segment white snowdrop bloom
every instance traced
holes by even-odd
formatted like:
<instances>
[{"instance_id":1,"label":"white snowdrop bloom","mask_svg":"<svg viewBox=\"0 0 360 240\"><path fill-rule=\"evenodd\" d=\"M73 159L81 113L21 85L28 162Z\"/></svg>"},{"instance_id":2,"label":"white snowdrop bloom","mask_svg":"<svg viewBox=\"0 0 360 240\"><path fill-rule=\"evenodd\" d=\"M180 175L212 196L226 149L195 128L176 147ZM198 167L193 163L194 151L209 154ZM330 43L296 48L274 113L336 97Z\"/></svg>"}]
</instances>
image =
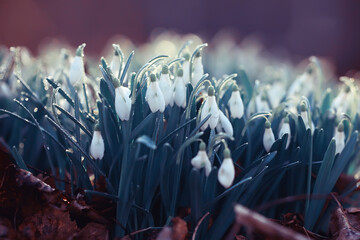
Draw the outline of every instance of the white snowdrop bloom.
<instances>
[{"instance_id":1,"label":"white snowdrop bloom","mask_svg":"<svg viewBox=\"0 0 360 240\"><path fill-rule=\"evenodd\" d=\"M257 112L270 112L271 109L270 108L265 96L260 94L255 97L255 101Z\"/></svg>"},{"instance_id":2,"label":"white snowdrop bloom","mask_svg":"<svg viewBox=\"0 0 360 240\"><path fill-rule=\"evenodd\" d=\"M210 117L201 128L201 130L205 130L209 125L211 129L213 129L217 126L219 119L220 111L217 105L216 99L215 96L215 90L212 86L208 86L208 96L203 105L200 118L201 117L200 121L203 121L210 113L211 115Z\"/></svg>"},{"instance_id":3,"label":"white snowdrop bloom","mask_svg":"<svg viewBox=\"0 0 360 240\"><path fill-rule=\"evenodd\" d=\"M230 121L229 120L221 110L219 110L219 120L217 125L216 128L218 132L223 132L223 129L227 135L232 136L233 136L233 128Z\"/></svg>"},{"instance_id":4,"label":"white snowdrop bloom","mask_svg":"<svg viewBox=\"0 0 360 240\"><path fill-rule=\"evenodd\" d=\"M330 107L336 111L336 115L339 116L343 113L344 113L348 114L351 109L351 107L352 99L350 86L345 86L345 88L342 88L339 93L334 99Z\"/></svg>"},{"instance_id":5,"label":"white snowdrop bloom","mask_svg":"<svg viewBox=\"0 0 360 240\"><path fill-rule=\"evenodd\" d=\"M309 124L309 120L307 108L305 104L303 102L300 106L301 113L300 114L306 128L307 129L311 128L311 133L313 134L315 129L314 123L313 123L311 119L310 118L310 122ZM311 127L310 126L311 123Z\"/></svg>"},{"instance_id":6,"label":"white snowdrop bloom","mask_svg":"<svg viewBox=\"0 0 360 240\"><path fill-rule=\"evenodd\" d=\"M118 52L115 50L110 64L110 68L114 75L117 77L119 76L120 66L121 66L120 59Z\"/></svg>"},{"instance_id":7,"label":"white snowdrop bloom","mask_svg":"<svg viewBox=\"0 0 360 240\"><path fill-rule=\"evenodd\" d=\"M201 142L199 148L199 150L197 154L191 161L192 166L195 168L200 169L204 167L206 176L207 176L210 174L211 170L211 165L210 161L206 152L206 146L204 142Z\"/></svg>"},{"instance_id":8,"label":"white snowdrop bloom","mask_svg":"<svg viewBox=\"0 0 360 240\"><path fill-rule=\"evenodd\" d=\"M279 105L281 101L285 94L285 88L283 83L279 81L277 81L267 88L267 93L272 106L275 107Z\"/></svg>"},{"instance_id":9,"label":"white snowdrop bloom","mask_svg":"<svg viewBox=\"0 0 360 240\"><path fill-rule=\"evenodd\" d=\"M129 88L123 86L119 86L115 88L115 109L117 114L122 121L128 121L130 116L131 106L131 100L130 96L131 92Z\"/></svg>"},{"instance_id":10,"label":"white snowdrop bloom","mask_svg":"<svg viewBox=\"0 0 360 240\"><path fill-rule=\"evenodd\" d=\"M230 151L227 147L224 151L224 158L222 163L219 169L218 174L218 180L223 187L225 188L229 188L232 184L234 180L235 176L235 170L233 161L231 158Z\"/></svg>"},{"instance_id":11,"label":"white snowdrop bloom","mask_svg":"<svg viewBox=\"0 0 360 240\"><path fill-rule=\"evenodd\" d=\"M183 71L183 79L185 84L191 83L190 82L190 80L189 69L190 71L189 64L190 55L187 51L183 56L185 60L184 61L182 65Z\"/></svg>"},{"instance_id":12,"label":"white snowdrop bloom","mask_svg":"<svg viewBox=\"0 0 360 240\"><path fill-rule=\"evenodd\" d=\"M315 80L316 76L314 66L310 65L307 71L302 74L295 79L295 80L289 88L287 96L295 96L293 95L300 96L308 96L309 93L314 90L315 84Z\"/></svg>"},{"instance_id":13,"label":"white snowdrop bloom","mask_svg":"<svg viewBox=\"0 0 360 240\"><path fill-rule=\"evenodd\" d=\"M263 137L263 145L266 151L269 152L271 148L275 141L274 133L273 132L271 128L271 123L267 120L266 119L265 125L265 129Z\"/></svg>"},{"instance_id":14,"label":"white snowdrop bloom","mask_svg":"<svg viewBox=\"0 0 360 240\"><path fill-rule=\"evenodd\" d=\"M69 74L69 80L72 85L74 85L80 81L84 80L85 76L84 64L83 59L83 53L84 47L87 45L84 43L78 47L76 51L76 55L73 59L72 63L70 67Z\"/></svg>"},{"instance_id":15,"label":"white snowdrop bloom","mask_svg":"<svg viewBox=\"0 0 360 240\"><path fill-rule=\"evenodd\" d=\"M159 82L159 86L163 94L166 106L169 105L172 100L174 94L173 91L172 81L170 79L168 67L167 65L163 65L162 68L162 69Z\"/></svg>"},{"instance_id":16,"label":"white snowdrop bloom","mask_svg":"<svg viewBox=\"0 0 360 240\"><path fill-rule=\"evenodd\" d=\"M285 149L287 149L289 146L291 139L291 132L290 128L289 121L288 117L286 117L284 118L279 131L278 137L281 138L286 134L288 134L287 142L286 145Z\"/></svg>"},{"instance_id":17,"label":"white snowdrop bloom","mask_svg":"<svg viewBox=\"0 0 360 240\"><path fill-rule=\"evenodd\" d=\"M334 135L335 140L336 148L335 154L340 153L342 152L345 146L345 139L344 126L342 122L341 121L337 128Z\"/></svg>"},{"instance_id":18,"label":"white snowdrop bloom","mask_svg":"<svg viewBox=\"0 0 360 240\"><path fill-rule=\"evenodd\" d=\"M96 124L95 127L92 140L90 146L90 155L95 159L101 160L103 158L105 149L104 141L102 136L101 133L99 124Z\"/></svg>"},{"instance_id":19,"label":"white snowdrop bloom","mask_svg":"<svg viewBox=\"0 0 360 240\"><path fill-rule=\"evenodd\" d=\"M230 98L228 102L228 105L230 109L231 117L240 119L243 117L244 113L244 107L243 103L238 86L235 84L233 84L232 89L232 93Z\"/></svg>"},{"instance_id":20,"label":"white snowdrop bloom","mask_svg":"<svg viewBox=\"0 0 360 240\"><path fill-rule=\"evenodd\" d=\"M192 83L193 87L195 87L201 78L204 74L204 68L203 70L202 60L200 52L198 52L195 57L193 64L194 68L192 79L191 85Z\"/></svg>"},{"instance_id":21,"label":"white snowdrop bloom","mask_svg":"<svg viewBox=\"0 0 360 240\"><path fill-rule=\"evenodd\" d=\"M157 81L156 82L156 77L154 74L150 74L150 83L147 90L145 97L145 99L148 103L151 111L154 113L158 111L163 112L164 112L165 108L165 102L163 94L161 90Z\"/></svg>"},{"instance_id":22,"label":"white snowdrop bloom","mask_svg":"<svg viewBox=\"0 0 360 240\"><path fill-rule=\"evenodd\" d=\"M177 106L184 108L186 107L186 86L183 79L183 70L180 68L179 68L177 73L177 77L175 78L174 89L174 100Z\"/></svg>"}]
</instances>

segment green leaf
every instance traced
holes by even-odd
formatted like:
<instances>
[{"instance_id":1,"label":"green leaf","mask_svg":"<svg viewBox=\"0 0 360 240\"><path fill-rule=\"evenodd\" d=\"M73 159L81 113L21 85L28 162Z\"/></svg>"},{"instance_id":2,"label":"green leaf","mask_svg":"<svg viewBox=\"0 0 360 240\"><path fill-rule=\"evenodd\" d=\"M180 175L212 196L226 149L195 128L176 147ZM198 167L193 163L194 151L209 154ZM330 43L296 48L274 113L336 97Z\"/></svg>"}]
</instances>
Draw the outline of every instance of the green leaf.
<instances>
[{"instance_id":1,"label":"green leaf","mask_svg":"<svg viewBox=\"0 0 360 240\"><path fill-rule=\"evenodd\" d=\"M29 171L29 170L26 165L23 159L15 146L13 146L11 150L13 156L16 162L17 166L18 166L23 169Z\"/></svg>"},{"instance_id":2,"label":"green leaf","mask_svg":"<svg viewBox=\"0 0 360 240\"><path fill-rule=\"evenodd\" d=\"M325 154L318 174L315 183L312 193L313 195L320 194L328 194L326 186L328 183L330 177L331 171L333 165L335 154L335 147L336 149L335 141L333 138L329 145ZM305 215L305 227L310 230L312 230L318 218L325 203L325 199L318 200L316 199L312 199L309 204L309 207Z\"/></svg>"},{"instance_id":3,"label":"green leaf","mask_svg":"<svg viewBox=\"0 0 360 240\"><path fill-rule=\"evenodd\" d=\"M155 150L157 148L155 142L149 137L145 135L141 135L143 136L138 137L136 140L137 143L141 143L148 147L149 148Z\"/></svg>"}]
</instances>

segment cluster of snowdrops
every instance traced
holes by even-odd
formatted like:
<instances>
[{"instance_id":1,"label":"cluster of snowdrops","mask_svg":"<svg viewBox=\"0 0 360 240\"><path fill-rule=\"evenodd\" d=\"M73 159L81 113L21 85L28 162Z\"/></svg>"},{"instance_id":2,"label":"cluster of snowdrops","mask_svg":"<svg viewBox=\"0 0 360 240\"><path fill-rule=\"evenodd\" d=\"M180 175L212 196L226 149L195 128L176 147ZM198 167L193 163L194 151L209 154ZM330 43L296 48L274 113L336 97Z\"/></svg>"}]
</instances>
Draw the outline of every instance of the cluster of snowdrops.
<instances>
[{"instance_id":1,"label":"cluster of snowdrops","mask_svg":"<svg viewBox=\"0 0 360 240\"><path fill-rule=\"evenodd\" d=\"M141 222L126 201L134 202L134 207L148 213L154 204L160 185L161 200L167 216L175 216L177 207L185 204L201 201L198 205L191 206L195 224L205 210L202 205L215 211L220 199L231 193L230 201L239 201L242 191L235 192L238 187L255 179L260 185L267 183L262 177L271 161L277 155L279 165L270 166L273 172L302 164L311 170L301 170L308 183L295 184L300 187L296 193L315 193L329 182L329 192L336 182L321 179L314 185L311 177L312 155L323 157L325 162L341 154L351 140L351 149L341 157L347 161L338 167L335 163L336 180L344 169L353 152L355 141L351 134L357 129L357 114L359 110L358 87L353 78L340 77L342 83L337 88L324 90L326 85L332 85L325 80L320 61L314 57L309 58L308 64L299 74L291 69L289 74L282 70L262 73L256 74L256 69L264 65L254 66L258 59L249 54L248 65L232 74L216 78L208 75L222 70L212 67L217 55L208 55L211 61L206 61L207 44L202 44L192 49L187 41L175 56L159 55L138 68L134 67L134 52L130 53L127 60L119 45L113 44L112 59L101 58L100 66L90 66L84 54L85 44L80 45L73 56L69 50L58 51L56 55L58 66L48 66L46 60L41 60L40 66L26 68L26 54L18 48L13 48L6 57L1 56L3 80L0 84L0 94L8 98L18 94L16 87L20 84L24 88L20 100L15 101L26 113L18 115L2 108L1 112L19 119L40 131L49 167L56 176L59 167L59 178L65 178L67 171L71 173L71 182L83 187L91 194L102 194L93 190L96 185L89 180L89 175L105 175L109 195L104 195L117 201L117 221L133 230L155 224L152 216ZM203 184L204 197L195 198L177 193L189 191L182 183L189 173L187 165L199 172L191 177L202 179L197 175L200 171L206 180L199 180L198 184ZM9 145L19 147L20 154L15 154L18 165L26 169L26 164L39 163L34 157L26 154L28 149L26 143L24 148L22 132L18 132L19 138L9 138ZM312 222L307 225L313 227L320 211L313 218L311 209L322 209L308 199L304 211ZM209 236L222 236L232 221L226 218L225 228L216 224ZM257 197L259 193L254 182L252 192L247 194L248 205L252 205L251 197ZM311 138L319 141L319 147L308 155ZM222 222L232 210L228 205L219 218ZM120 236L124 234L123 229L117 226L115 235ZM223 188L219 189L213 181L215 172L217 180ZM251 75L259 78L249 79L246 74L247 66ZM140 185L144 190L143 196L136 190ZM83 140L90 137L89 145ZM140 166L137 173L133 165ZM238 51L234 53L230 57L237 57ZM145 152L141 144L149 148ZM100 72L102 77L93 77ZM257 145L261 137L261 148ZM72 160L64 163L64 158ZM189 159L184 164L181 159ZM161 218L159 224L166 222ZM55 150L51 153L48 146ZM138 72L131 73L130 69Z\"/></svg>"}]
</instances>

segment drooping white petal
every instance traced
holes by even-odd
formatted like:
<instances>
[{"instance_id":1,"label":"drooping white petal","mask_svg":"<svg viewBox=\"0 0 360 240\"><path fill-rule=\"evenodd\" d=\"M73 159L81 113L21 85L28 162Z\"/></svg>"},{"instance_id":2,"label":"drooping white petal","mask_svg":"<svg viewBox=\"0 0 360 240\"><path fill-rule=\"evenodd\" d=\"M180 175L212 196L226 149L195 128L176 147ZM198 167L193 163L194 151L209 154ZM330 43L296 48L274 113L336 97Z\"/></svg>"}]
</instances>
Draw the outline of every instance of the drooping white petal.
<instances>
[{"instance_id":1,"label":"drooping white petal","mask_svg":"<svg viewBox=\"0 0 360 240\"><path fill-rule=\"evenodd\" d=\"M333 109L336 111L336 115L340 117L341 114L344 113L348 114L351 109L351 105L352 101L351 96L351 92L350 90L342 89L338 95L336 96L331 105L332 109Z\"/></svg>"},{"instance_id":2,"label":"drooping white petal","mask_svg":"<svg viewBox=\"0 0 360 240\"><path fill-rule=\"evenodd\" d=\"M130 116L131 105L131 101L130 96L131 92L128 88L123 86L120 86L115 89L115 109L117 114L122 121L128 121Z\"/></svg>"},{"instance_id":3,"label":"drooping white petal","mask_svg":"<svg viewBox=\"0 0 360 240\"><path fill-rule=\"evenodd\" d=\"M172 83L170 79L169 74L162 74L160 75L159 86L162 92L164 97L166 107L168 105L169 105L172 99L174 94L173 92L173 88Z\"/></svg>"},{"instance_id":4,"label":"drooping white petal","mask_svg":"<svg viewBox=\"0 0 360 240\"><path fill-rule=\"evenodd\" d=\"M83 80L85 76L85 72L84 68L83 57L79 56L75 56L73 59L73 61L70 67L69 74L69 80L72 85L74 85L78 82Z\"/></svg>"},{"instance_id":5,"label":"drooping white petal","mask_svg":"<svg viewBox=\"0 0 360 240\"><path fill-rule=\"evenodd\" d=\"M217 105L215 96L208 96L206 100L202 109L201 115L201 119L200 121L204 120L207 116L209 114L211 114L210 118L209 118L201 128L203 130L205 130L209 125L211 129L214 129L218 123L219 119L219 109Z\"/></svg>"},{"instance_id":6,"label":"drooping white petal","mask_svg":"<svg viewBox=\"0 0 360 240\"><path fill-rule=\"evenodd\" d=\"M264 134L263 137L263 145L266 151L269 152L271 148L275 141L274 133L273 132L270 126L269 128L265 128Z\"/></svg>"},{"instance_id":7,"label":"drooping white petal","mask_svg":"<svg viewBox=\"0 0 360 240\"><path fill-rule=\"evenodd\" d=\"M345 146L345 139L344 126L342 122L340 122L340 123L336 129L335 132L334 136L336 147L336 149L335 154L340 153L342 152Z\"/></svg>"},{"instance_id":8,"label":"drooping white petal","mask_svg":"<svg viewBox=\"0 0 360 240\"><path fill-rule=\"evenodd\" d=\"M233 162L231 158L224 158L223 162L222 163L218 172L218 180L223 187L225 188L229 188L232 184L234 180L235 176L235 170Z\"/></svg>"},{"instance_id":9,"label":"drooping white petal","mask_svg":"<svg viewBox=\"0 0 360 240\"><path fill-rule=\"evenodd\" d=\"M200 57L195 57L193 64L194 68L192 79L192 83L193 87L195 87L201 78L204 74L204 71L202 63L202 58Z\"/></svg>"},{"instance_id":10,"label":"drooping white petal","mask_svg":"<svg viewBox=\"0 0 360 240\"><path fill-rule=\"evenodd\" d=\"M199 150L197 154L191 161L192 166L195 168L200 169L204 167L205 169L205 173L207 177L210 174L211 170L211 164L209 159L205 150Z\"/></svg>"},{"instance_id":11,"label":"drooping white petal","mask_svg":"<svg viewBox=\"0 0 360 240\"><path fill-rule=\"evenodd\" d=\"M244 113L244 107L243 102L241 98L240 93L239 91L233 91L229 100L228 104L230 109L231 117L240 119L243 117Z\"/></svg>"},{"instance_id":12,"label":"drooping white petal","mask_svg":"<svg viewBox=\"0 0 360 240\"><path fill-rule=\"evenodd\" d=\"M164 97L160 88L158 84L158 82L154 81L155 82L150 82L149 86L147 90L145 98L149 105L150 109L153 113L158 111L163 112L164 112L165 108L165 102Z\"/></svg>"},{"instance_id":13,"label":"drooping white petal","mask_svg":"<svg viewBox=\"0 0 360 240\"><path fill-rule=\"evenodd\" d=\"M90 146L90 155L95 159L101 160L103 158L105 149L104 141L100 131L94 131L92 140Z\"/></svg>"},{"instance_id":14,"label":"drooping white petal","mask_svg":"<svg viewBox=\"0 0 360 240\"><path fill-rule=\"evenodd\" d=\"M224 130L226 134L230 135L228 136L233 136L233 128L230 121L229 120L221 110L219 110L219 119L216 129L217 127L218 132L222 132L222 130Z\"/></svg>"},{"instance_id":15,"label":"drooping white petal","mask_svg":"<svg viewBox=\"0 0 360 240\"><path fill-rule=\"evenodd\" d=\"M269 98L270 101L272 106L278 106L280 103L285 94L285 87L283 83L281 82L275 82L275 83L271 85L271 86L267 91Z\"/></svg>"},{"instance_id":16,"label":"drooping white petal","mask_svg":"<svg viewBox=\"0 0 360 240\"><path fill-rule=\"evenodd\" d=\"M183 78L185 85L189 83L190 82L189 67L189 61L184 61L183 64L182 69L183 67Z\"/></svg>"},{"instance_id":17,"label":"drooping white petal","mask_svg":"<svg viewBox=\"0 0 360 240\"><path fill-rule=\"evenodd\" d=\"M257 95L259 96L256 96L255 100L257 112L269 112L270 110L270 108L268 102L266 100L262 99L261 95Z\"/></svg>"},{"instance_id":18,"label":"drooping white petal","mask_svg":"<svg viewBox=\"0 0 360 240\"><path fill-rule=\"evenodd\" d=\"M279 138L282 138L285 134L289 134L288 135L287 141L285 149L287 149L290 143L291 136L291 132L289 123L288 122L284 122L281 126L280 130L279 131L279 135L278 133Z\"/></svg>"},{"instance_id":19,"label":"drooping white petal","mask_svg":"<svg viewBox=\"0 0 360 240\"><path fill-rule=\"evenodd\" d=\"M315 126L313 122L311 121L313 120L310 120L310 124L309 125L309 120L307 111L301 111L301 114L300 114L306 128L307 129L311 128L309 129L311 129L311 133L313 134L315 129Z\"/></svg>"},{"instance_id":20,"label":"drooping white petal","mask_svg":"<svg viewBox=\"0 0 360 240\"><path fill-rule=\"evenodd\" d=\"M119 73L120 67L120 59L118 55L114 55L112 59L110 64L110 68L113 73L117 78Z\"/></svg>"},{"instance_id":21,"label":"drooping white petal","mask_svg":"<svg viewBox=\"0 0 360 240\"><path fill-rule=\"evenodd\" d=\"M174 100L177 106L184 108L186 107L186 87L184 82L183 77L177 76L175 80L174 96Z\"/></svg>"}]
</instances>

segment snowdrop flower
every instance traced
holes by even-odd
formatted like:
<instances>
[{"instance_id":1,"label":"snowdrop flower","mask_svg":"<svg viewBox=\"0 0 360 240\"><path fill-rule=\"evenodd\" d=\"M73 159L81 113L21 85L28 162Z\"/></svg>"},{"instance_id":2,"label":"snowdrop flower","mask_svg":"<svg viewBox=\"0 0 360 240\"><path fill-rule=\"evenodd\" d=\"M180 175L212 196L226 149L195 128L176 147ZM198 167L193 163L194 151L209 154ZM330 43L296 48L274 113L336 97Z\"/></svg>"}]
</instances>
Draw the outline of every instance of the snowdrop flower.
<instances>
[{"instance_id":1,"label":"snowdrop flower","mask_svg":"<svg viewBox=\"0 0 360 240\"><path fill-rule=\"evenodd\" d=\"M263 145L266 151L269 152L271 148L275 141L274 133L273 132L271 128L271 123L267 120L266 119L265 125L265 129L263 137Z\"/></svg>"},{"instance_id":2,"label":"snowdrop flower","mask_svg":"<svg viewBox=\"0 0 360 240\"><path fill-rule=\"evenodd\" d=\"M189 69L190 71L189 64L190 55L187 51L183 56L185 60L184 61L182 65L183 71L184 71L183 78L185 84L188 84L190 81L190 76Z\"/></svg>"},{"instance_id":3,"label":"snowdrop flower","mask_svg":"<svg viewBox=\"0 0 360 240\"><path fill-rule=\"evenodd\" d=\"M203 142L201 142L199 148L199 150L197 154L191 161L192 166L195 168L200 169L204 167L206 176L207 176L210 174L211 170L211 165L210 161L206 152L206 144Z\"/></svg>"},{"instance_id":4,"label":"snowdrop flower","mask_svg":"<svg viewBox=\"0 0 360 240\"><path fill-rule=\"evenodd\" d=\"M198 53L195 55L194 63L193 61L194 68L193 77L192 75L192 80L191 84L195 87L201 78L204 74L204 68L203 70L202 60L200 52L196 52Z\"/></svg>"},{"instance_id":5,"label":"snowdrop flower","mask_svg":"<svg viewBox=\"0 0 360 240\"><path fill-rule=\"evenodd\" d=\"M174 100L177 106L184 108L186 107L186 86L183 79L183 70L180 68L179 68L177 73L177 77L175 78L174 95Z\"/></svg>"},{"instance_id":6,"label":"snowdrop flower","mask_svg":"<svg viewBox=\"0 0 360 240\"><path fill-rule=\"evenodd\" d=\"M264 95L260 95L260 94L256 96L255 100L257 112L270 112L270 108L268 103L267 101L267 97Z\"/></svg>"},{"instance_id":7,"label":"snowdrop flower","mask_svg":"<svg viewBox=\"0 0 360 240\"><path fill-rule=\"evenodd\" d=\"M354 100L352 97L351 87L348 85L344 85L346 86L342 88L337 96L336 96L331 105L331 108L335 110L336 111L336 115L339 116L343 113L344 113L348 114L351 110L351 105Z\"/></svg>"},{"instance_id":8,"label":"snowdrop flower","mask_svg":"<svg viewBox=\"0 0 360 240\"><path fill-rule=\"evenodd\" d=\"M341 153L343 150L345 146L345 139L344 126L342 122L340 122L335 132L334 136L335 140L336 148L335 154Z\"/></svg>"},{"instance_id":9,"label":"snowdrop flower","mask_svg":"<svg viewBox=\"0 0 360 240\"><path fill-rule=\"evenodd\" d=\"M76 55L73 59L72 63L70 67L69 74L69 80L72 85L74 85L78 82L83 80L85 78L85 74L83 58L83 53L84 47L87 45L84 43L78 47L76 51Z\"/></svg>"},{"instance_id":10,"label":"snowdrop flower","mask_svg":"<svg viewBox=\"0 0 360 240\"><path fill-rule=\"evenodd\" d=\"M225 188L229 188L232 184L234 180L235 176L235 170L234 166L233 161L231 158L230 151L227 147L224 151L224 159L220 167L218 174L218 180L223 187Z\"/></svg>"},{"instance_id":11,"label":"snowdrop flower","mask_svg":"<svg viewBox=\"0 0 360 240\"><path fill-rule=\"evenodd\" d=\"M121 68L120 58L118 53L115 49L114 52L114 54L111 61L110 66L110 68L114 75L117 77L119 76L120 66Z\"/></svg>"},{"instance_id":12,"label":"snowdrop flower","mask_svg":"<svg viewBox=\"0 0 360 240\"><path fill-rule=\"evenodd\" d=\"M163 94L166 106L169 105L172 100L174 93L173 95L173 90L172 83L170 79L168 67L166 64L162 66L162 69L159 82L159 86Z\"/></svg>"},{"instance_id":13,"label":"snowdrop flower","mask_svg":"<svg viewBox=\"0 0 360 240\"><path fill-rule=\"evenodd\" d=\"M309 119L308 115L307 106L303 102L300 106L301 114L300 114L305 125L306 129L311 129L311 131L312 135L314 131L315 129L315 128L314 124L310 118L310 122L309 124ZM311 123L311 128L310 126Z\"/></svg>"},{"instance_id":14,"label":"snowdrop flower","mask_svg":"<svg viewBox=\"0 0 360 240\"><path fill-rule=\"evenodd\" d=\"M101 160L103 158L105 149L104 141L102 136L101 133L99 124L97 123L95 126L92 140L90 146L90 155L95 159Z\"/></svg>"},{"instance_id":15,"label":"snowdrop flower","mask_svg":"<svg viewBox=\"0 0 360 240\"><path fill-rule=\"evenodd\" d=\"M122 86L120 84L116 87L115 88L115 109L117 114L121 120L122 121L128 121L130 116L131 106L131 100L130 96L131 92L129 88Z\"/></svg>"},{"instance_id":16,"label":"snowdrop flower","mask_svg":"<svg viewBox=\"0 0 360 240\"><path fill-rule=\"evenodd\" d=\"M240 92L238 87L237 84L233 84L232 89L232 93L230 98L228 102L228 105L230 109L231 117L240 119L243 117L244 113L244 107L242 99L240 95Z\"/></svg>"},{"instance_id":17,"label":"snowdrop flower","mask_svg":"<svg viewBox=\"0 0 360 240\"><path fill-rule=\"evenodd\" d=\"M201 117L200 121L202 121L210 114L211 114L210 118L207 120L201 128L201 130L205 130L209 125L211 129L213 129L217 126L219 119L220 111L217 105L216 99L215 96L215 90L212 86L208 86L208 96L203 105L201 112Z\"/></svg>"},{"instance_id":18,"label":"snowdrop flower","mask_svg":"<svg viewBox=\"0 0 360 240\"><path fill-rule=\"evenodd\" d=\"M285 149L287 149L289 147L291 136L291 132L289 122L289 118L286 116L283 120L283 121L280 128L278 136L280 137L278 138L282 138L285 134L289 134L288 135L287 141Z\"/></svg>"},{"instance_id":19,"label":"snowdrop flower","mask_svg":"<svg viewBox=\"0 0 360 240\"><path fill-rule=\"evenodd\" d=\"M156 78L155 74L150 74L150 83L149 85L145 96L145 100L147 101L151 111L154 113L158 111L163 112L164 112L165 108L165 103L164 96L161 90L157 81L156 82Z\"/></svg>"},{"instance_id":20,"label":"snowdrop flower","mask_svg":"<svg viewBox=\"0 0 360 240\"><path fill-rule=\"evenodd\" d=\"M270 84L272 85L267 85L266 90L267 94L272 106L278 106L280 103L286 92L284 84L279 80L277 81Z\"/></svg>"},{"instance_id":21,"label":"snowdrop flower","mask_svg":"<svg viewBox=\"0 0 360 240\"><path fill-rule=\"evenodd\" d=\"M224 130L227 135L232 136L233 136L233 128L230 121L229 120L221 110L219 110L219 120L217 125L216 128L218 132L224 132L221 130Z\"/></svg>"}]
</instances>

